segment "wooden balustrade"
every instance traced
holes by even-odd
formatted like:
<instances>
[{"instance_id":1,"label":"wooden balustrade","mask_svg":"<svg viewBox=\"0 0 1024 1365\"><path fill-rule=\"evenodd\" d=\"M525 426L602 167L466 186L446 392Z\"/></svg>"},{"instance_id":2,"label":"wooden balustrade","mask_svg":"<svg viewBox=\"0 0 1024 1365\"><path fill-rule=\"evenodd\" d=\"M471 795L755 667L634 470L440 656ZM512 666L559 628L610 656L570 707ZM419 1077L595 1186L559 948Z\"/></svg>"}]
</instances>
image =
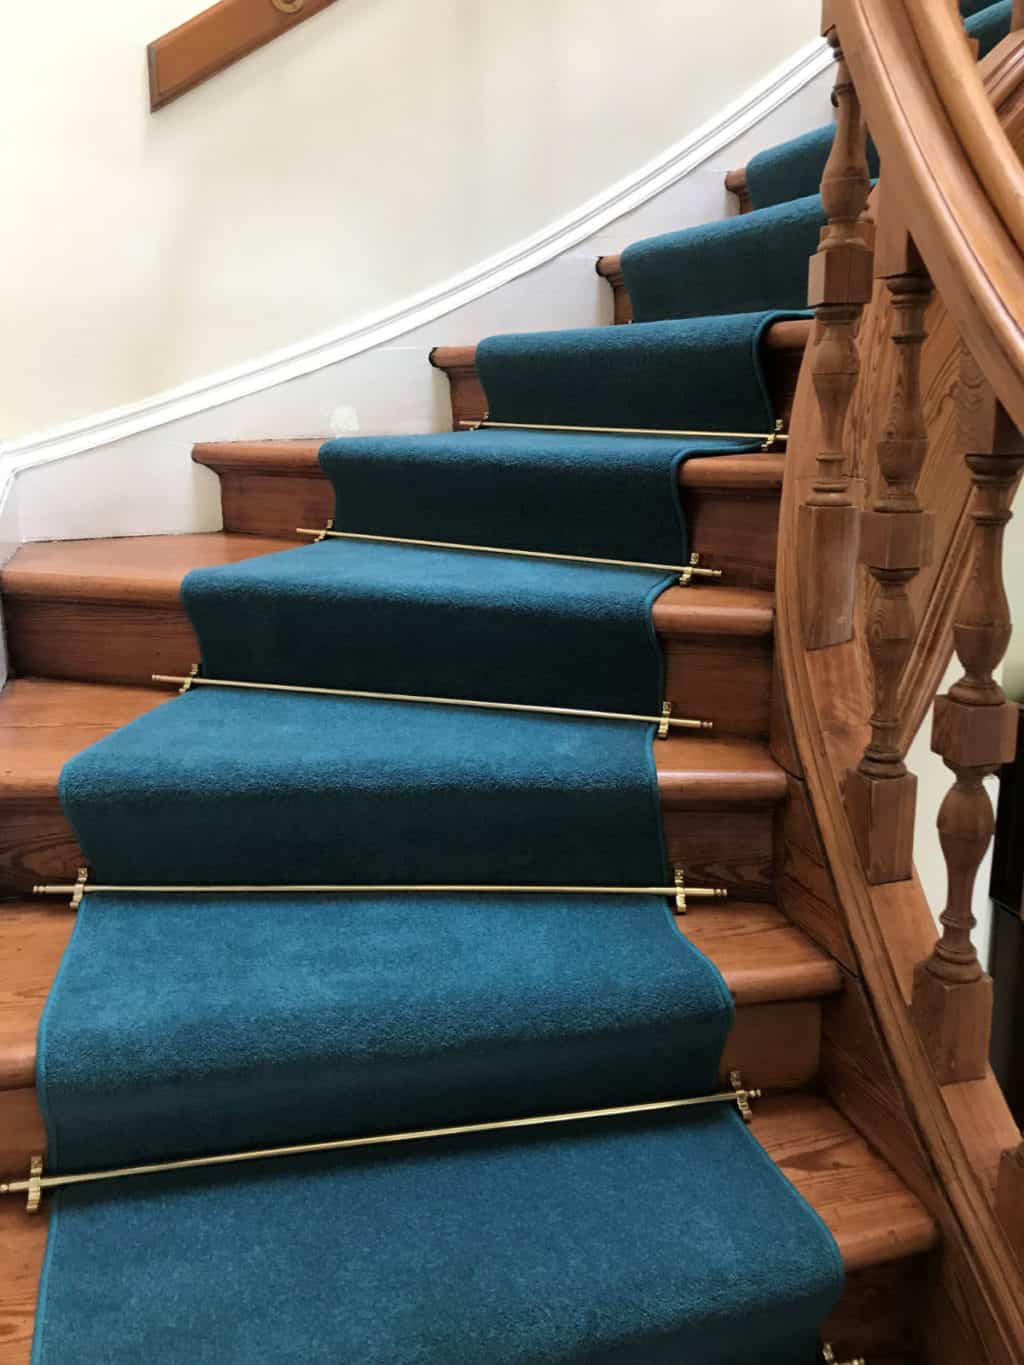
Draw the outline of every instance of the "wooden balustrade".
<instances>
[{"instance_id":1,"label":"wooden balustrade","mask_svg":"<svg viewBox=\"0 0 1024 1365\"><path fill-rule=\"evenodd\" d=\"M913 875L913 844L917 778L906 769L900 735L899 686L915 642L917 625L907 586L930 559L934 518L920 507L916 487L927 445L920 383L921 349L926 336L924 319L934 286L907 232L891 216L882 225L876 256L876 275L884 279L891 297L892 319L891 337L899 358L890 393L888 417L876 453L885 485L872 509L862 513L859 556L877 586L868 623L868 645L873 671L874 703L871 738L856 769L850 772L846 787L847 808L866 875L873 884L901 880Z\"/></svg>"},{"instance_id":2,"label":"wooden balustrade","mask_svg":"<svg viewBox=\"0 0 1024 1365\"><path fill-rule=\"evenodd\" d=\"M940 917L942 932L930 957L917 967L911 1009L940 1084L980 1078L986 1074L991 1020L991 982L982 967L970 935L975 923L972 906L976 873L992 838L995 817L984 782L1015 755L1017 714L993 675L1009 644L1011 625L1002 572L1003 535L1024 456L1015 449L965 455L974 486L972 563L954 624L954 645L965 674L935 704L932 745L956 778L939 811L938 830L948 875L947 903ZM971 382L975 380L973 359L965 354L963 362Z\"/></svg>"},{"instance_id":3,"label":"wooden balustrade","mask_svg":"<svg viewBox=\"0 0 1024 1365\"><path fill-rule=\"evenodd\" d=\"M857 384L859 368L855 337L862 310L872 294L871 230L863 215L870 187L867 157L867 136L857 93L851 80L828 0L823 8L823 28L837 62L833 100L836 107L836 130L820 187L827 223L809 267L808 306L814 310L819 326L810 366L821 414L822 433L815 478L800 515L799 552L806 569L802 618L806 648L819 648L849 639L852 632L859 512L851 497L844 434L849 404Z\"/></svg>"}]
</instances>

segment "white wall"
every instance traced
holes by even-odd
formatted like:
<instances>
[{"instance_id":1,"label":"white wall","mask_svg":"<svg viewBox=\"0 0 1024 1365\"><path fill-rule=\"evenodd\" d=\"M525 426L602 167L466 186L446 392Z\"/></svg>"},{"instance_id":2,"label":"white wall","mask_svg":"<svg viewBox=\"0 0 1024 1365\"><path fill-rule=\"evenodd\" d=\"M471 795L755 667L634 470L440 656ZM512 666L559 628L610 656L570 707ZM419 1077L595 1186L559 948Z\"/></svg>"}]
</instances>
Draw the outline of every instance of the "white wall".
<instances>
[{"instance_id":1,"label":"white wall","mask_svg":"<svg viewBox=\"0 0 1024 1365\"><path fill-rule=\"evenodd\" d=\"M157 114L147 112L145 43L202 9L203 0L149 0L99 5L53 0L5 7L0 77L0 154L6 202L0 220L0 376L0 436L18 436L144 398L379 310L528 236L676 142L817 34L820 0L718 0L711 5L649 0L636 7L601 0L343 0ZM825 104L803 127L827 116Z\"/></svg>"}]
</instances>

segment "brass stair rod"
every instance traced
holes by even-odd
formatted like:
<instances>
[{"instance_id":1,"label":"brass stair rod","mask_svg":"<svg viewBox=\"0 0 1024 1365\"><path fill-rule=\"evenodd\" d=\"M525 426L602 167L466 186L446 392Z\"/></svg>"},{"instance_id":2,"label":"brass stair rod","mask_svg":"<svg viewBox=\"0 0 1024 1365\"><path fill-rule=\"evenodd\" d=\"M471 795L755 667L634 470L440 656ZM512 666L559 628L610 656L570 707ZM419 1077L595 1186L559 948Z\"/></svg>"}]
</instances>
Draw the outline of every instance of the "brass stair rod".
<instances>
[{"instance_id":1,"label":"brass stair rod","mask_svg":"<svg viewBox=\"0 0 1024 1365\"><path fill-rule=\"evenodd\" d=\"M731 1090L703 1096L519 1118L341 1139L145 1164L80 1173L49 1176L43 1175L42 1158L36 1155L31 1158L30 1174L27 1178L0 1183L0 1194L26 1193L28 1211L37 1212L44 1190L111 1179L158 1174L252 1161L469 1135L652 1113L716 1104L735 1103L745 1121L751 1120L751 1101L760 1098L762 1091L744 1088L740 1072L730 1072Z\"/></svg>"},{"instance_id":2,"label":"brass stair rod","mask_svg":"<svg viewBox=\"0 0 1024 1365\"><path fill-rule=\"evenodd\" d=\"M405 545L414 547L440 549L507 556L545 559L574 563L625 568L633 568L680 574L680 583L686 585L695 577L722 578L722 570L700 565L698 553L691 554L689 564L683 565L639 561L480 545L465 543L341 531L335 530L331 518L323 529L296 527L296 534L314 537L318 541L331 538L377 543Z\"/></svg>"},{"instance_id":3,"label":"brass stair rod","mask_svg":"<svg viewBox=\"0 0 1024 1365\"><path fill-rule=\"evenodd\" d=\"M674 880L671 886L596 886L574 885L498 884L182 884L136 885L88 883L88 868L81 867L75 884L39 884L32 887L33 895L70 895L72 907L77 908L85 892L159 894L247 894L252 893L309 894L313 893L362 894L448 893L453 894L570 894L660 896L673 898L678 912L685 913L689 899L728 899L728 890L720 887L688 886L682 867L674 869Z\"/></svg>"},{"instance_id":4,"label":"brass stair rod","mask_svg":"<svg viewBox=\"0 0 1024 1365\"><path fill-rule=\"evenodd\" d=\"M670 728L706 731L713 728L713 721L670 717L670 703L665 703L662 715L658 716L540 705L463 699L415 694L396 693L208 678L194 675L184 676L153 674L152 681L179 685L184 692L194 686L206 686L284 692L361 699L517 712L585 719L643 723L657 726L661 738L666 737Z\"/></svg>"},{"instance_id":5,"label":"brass stair rod","mask_svg":"<svg viewBox=\"0 0 1024 1365\"><path fill-rule=\"evenodd\" d=\"M607 434L664 437L686 437L755 440L762 441L762 451L767 451L777 444L788 441L788 434L782 430L782 421L778 420L773 432L719 431L684 429L669 429L511 422L494 421L486 418L478 420L460 420L458 426L464 430L493 429L560 432L590 434Z\"/></svg>"}]
</instances>

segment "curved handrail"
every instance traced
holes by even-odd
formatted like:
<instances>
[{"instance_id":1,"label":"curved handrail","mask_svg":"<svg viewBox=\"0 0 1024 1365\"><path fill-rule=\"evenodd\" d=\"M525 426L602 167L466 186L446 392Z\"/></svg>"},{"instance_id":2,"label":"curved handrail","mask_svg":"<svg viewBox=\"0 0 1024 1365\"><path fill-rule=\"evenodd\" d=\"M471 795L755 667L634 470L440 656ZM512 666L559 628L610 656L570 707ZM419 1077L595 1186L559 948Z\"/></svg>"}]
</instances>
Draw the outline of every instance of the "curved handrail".
<instances>
[{"instance_id":1,"label":"curved handrail","mask_svg":"<svg viewBox=\"0 0 1024 1365\"><path fill-rule=\"evenodd\" d=\"M886 171L885 185L963 336L989 382L1017 425L1024 428L1024 173L991 105L953 8L931 0L839 0L836 6L844 52Z\"/></svg>"}]
</instances>

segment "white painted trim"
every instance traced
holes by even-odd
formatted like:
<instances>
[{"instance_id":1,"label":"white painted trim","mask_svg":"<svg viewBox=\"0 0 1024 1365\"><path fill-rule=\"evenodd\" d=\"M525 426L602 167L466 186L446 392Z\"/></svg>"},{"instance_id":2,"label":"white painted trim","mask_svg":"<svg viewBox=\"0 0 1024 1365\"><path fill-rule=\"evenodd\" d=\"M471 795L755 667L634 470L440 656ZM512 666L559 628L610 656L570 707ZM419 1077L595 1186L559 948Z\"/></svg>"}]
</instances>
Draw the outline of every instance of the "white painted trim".
<instances>
[{"instance_id":1,"label":"white painted trim","mask_svg":"<svg viewBox=\"0 0 1024 1365\"><path fill-rule=\"evenodd\" d=\"M671 186L777 109L831 65L831 48L820 38L804 47L713 118L653 160L545 228L504 251L392 307L261 358L136 402L0 445L0 506L16 473L31 467L52 463L275 386L376 347L475 300L556 257Z\"/></svg>"}]
</instances>

